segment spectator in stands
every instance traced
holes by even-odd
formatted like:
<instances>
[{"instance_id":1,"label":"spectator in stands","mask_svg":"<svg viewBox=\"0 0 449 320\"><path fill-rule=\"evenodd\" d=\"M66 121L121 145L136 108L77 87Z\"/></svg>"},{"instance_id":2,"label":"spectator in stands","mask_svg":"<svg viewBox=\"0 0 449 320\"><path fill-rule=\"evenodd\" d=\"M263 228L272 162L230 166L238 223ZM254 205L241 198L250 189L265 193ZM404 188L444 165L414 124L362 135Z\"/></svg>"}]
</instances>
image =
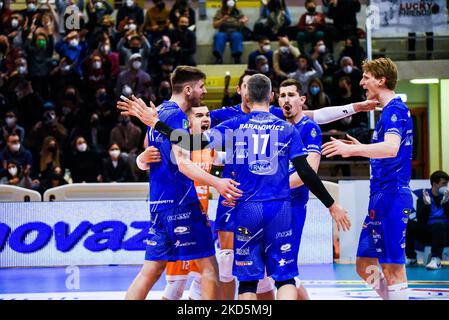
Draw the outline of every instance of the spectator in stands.
<instances>
[{"instance_id":1,"label":"spectator in stands","mask_svg":"<svg viewBox=\"0 0 449 320\"><path fill-rule=\"evenodd\" d=\"M323 75L323 70L321 66L317 60L313 59L313 60L307 55L300 55L298 58L298 66L297 70L293 72L288 74L288 77L296 80L301 83L302 89L302 95L306 94L308 90L309 83L312 78L319 78Z\"/></svg>"},{"instance_id":2,"label":"spectator in stands","mask_svg":"<svg viewBox=\"0 0 449 320\"><path fill-rule=\"evenodd\" d=\"M142 64L140 68L145 71L148 69L148 60L150 56L151 52L151 46L145 36L139 34L132 30L129 30L125 35L119 42L117 48L120 54L121 61L129 61L131 56L138 53L141 57L141 61Z\"/></svg>"},{"instance_id":3,"label":"spectator in stands","mask_svg":"<svg viewBox=\"0 0 449 320\"><path fill-rule=\"evenodd\" d=\"M357 21L356 14L361 10L361 5L359 0L330 0L328 8L328 18L333 19L334 26L337 30L337 34L338 36L335 40L337 41L345 39L351 36L357 35Z\"/></svg>"},{"instance_id":4,"label":"spectator in stands","mask_svg":"<svg viewBox=\"0 0 449 320\"><path fill-rule=\"evenodd\" d=\"M271 80L272 84L273 87L276 88L278 83L277 84L277 79L275 74L272 68L270 68L269 62L265 55L260 55L256 57L256 65L255 70L256 70L260 73L266 75Z\"/></svg>"},{"instance_id":5,"label":"spectator in stands","mask_svg":"<svg viewBox=\"0 0 449 320\"><path fill-rule=\"evenodd\" d=\"M24 49L27 55L27 59L29 68L29 72L32 86L39 94L44 99L49 99L50 95L48 83L49 83L49 75L54 66L53 55L54 44L53 35L45 32L36 30L36 32L30 32L24 44Z\"/></svg>"},{"instance_id":6,"label":"spectator in stands","mask_svg":"<svg viewBox=\"0 0 449 320\"><path fill-rule=\"evenodd\" d=\"M41 148L39 153L34 165L35 171L36 171L34 175L38 177L39 180L48 179L52 172L55 167L62 167L62 157L61 150L57 141L53 136L47 136L44 140Z\"/></svg>"},{"instance_id":7,"label":"spectator in stands","mask_svg":"<svg viewBox=\"0 0 449 320\"><path fill-rule=\"evenodd\" d=\"M270 0L266 1L262 1L260 17L256 22L254 26L254 36L257 40L260 37L266 37L272 40L276 40L278 35L282 34L286 34L288 28L291 24L291 18L289 10L285 3L285 0Z\"/></svg>"},{"instance_id":8,"label":"spectator in stands","mask_svg":"<svg viewBox=\"0 0 449 320\"><path fill-rule=\"evenodd\" d=\"M179 18L184 17L188 19L188 27L190 31L195 31L196 27L195 25L196 23L195 11L189 6L189 2L186 0L176 0L169 14L169 18L172 25L175 30L178 26Z\"/></svg>"},{"instance_id":9,"label":"spectator in stands","mask_svg":"<svg viewBox=\"0 0 449 320\"><path fill-rule=\"evenodd\" d=\"M96 90L107 85L107 78L108 76L106 64L103 61L102 57L98 53L94 53L84 61L85 69L83 73L85 74L85 84L87 88L86 94L89 98L94 96Z\"/></svg>"},{"instance_id":10,"label":"spectator in stands","mask_svg":"<svg viewBox=\"0 0 449 320\"><path fill-rule=\"evenodd\" d=\"M7 90L9 91L13 91L14 89L21 80L25 79L29 79L28 71L28 67L26 59L24 57L20 57L16 59L14 63L14 67L11 72L8 76L8 80L6 86Z\"/></svg>"},{"instance_id":11,"label":"spectator in stands","mask_svg":"<svg viewBox=\"0 0 449 320\"><path fill-rule=\"evenodd\" d=\"M6 34L11 45L16 48L20 48L23 44L23 39L24 41L26 27L24 19L20 13L15 12L11 15L10 26L7 30L6 28Z\"/></svg>"},{"instance_id":12,"label":"spectator in stands","mask_svg":"<svg viewBox=\"0 0 449 320\"><path fill-rule=\"evenodd\" d=\"M48 35L57 36L59 35L59 18L55 10L48 0L47 2L42 4L42 6L47 6L48 10L42 13L42 14L39 18L38 16L37 24L35 23L38 27L42 27L43 31Z\"/></svg>"},{"instance_id":13,"label":"spectator in stands","mask_svg":"<svg viewBox=\"0 0 449 320\"><path fill-rule=\"evenodd\" d=\"M162 103L164 101L166 101L170 99L172 93L171 88L170 82L168 81L162 81L159 85L157 92L156 106Z\"/></svg>"},{"instance_id":14,"label":"spectator in stands","mask_svg":"<svg viewBox=\"0 0 449 320\"><path fill-rule=\"evenodd\" d=\"M77 87L72 85L67 85L63 90L63 95L59 104L61 108L60 109L60 113L59 122L65 127L68 132L70 136L69 141L71 141L70 137L74 137L72 131L76 127L80 125L85 125L87 120L87 116L85 112L84 102L79 91Z\"/></svg>"},{"instance_id":15,"label":"spectator in stands","mask_svg":"<svg viewBox=\"0 0 449 320\"><path fill-rule=\"evenodd\" d=\"M415 241L419 241L424 245L431 245L431 260L426 266L427 269L432 270L440 269L444 247L449 246L449 191L448 187L449 175L443 171L435 171L430 177L431 189L423 189L417 200L416 219L409 219L407 224L406 235L406 253L408 265L416 265L417 263L415 248Z\"/></svg>"},{"instance_id":16,"label":"spectator in stands","mask_svg":"<svg viewBox=\"0 0 449 320\"><path fill-rule=\"evenodd\" d=\"M129 162L123 158L120 154L121 153L118 144L112 143L109 147L109 157L103 160L102 182L135 182L135 177L133 176Z\"/></svg>"},{"instance_id":17,"label":"spectator in stands","mask_svg":"<svg viewBox=\"0 0 449 320\"><path fill-rule=\"evenodd\" d=\"M112 130L110 134L110 143L116 143L126 158L130 154L136 156L141 144L141 137L142 133L141 129L132 123L129 116L119 115L118 118L118 123Z\"/></svg>"},{"instance_id":18,"label":"spectator in stands","mask_svg":"<svg viewBox=\"0 0 449 320\"><path fill-rule=\"evenodd\" d=\"M34 151L40 150L44 139L48 136L53 136L57 141L59 145L63 145L65 141L67 134L66 130L63 125L59 122L55 111L55 107L52 102L48 102L44 104L44 112L42 116L42 120L37 123L31 130L28 138L30 147Z\"/></svg>"},{"instance_id":19,"label":"spectator in stands","mask_svg":"<svg viewBox=\"0 0 449 320\"><path fill-rule=\"evenodd\" d=\"M298 65L298 57L300 56L300 52L298 48L294 47L290 42L288 36L279 37L279 49L274 52L273 57L273 68L279 83L287 78L289 73L296 72Z\"/></svg>"},{"instance_id":20,"label":"spectator in stands","mask_svg":"<svg viewBox=\"0 0 449 320\"><path fill-rule=\"evenodd\" d=\"M110 83L111 87L115 87L116 80L120 72L120 68L119 53L112 51L110 38L106 36L101 39L97 50L93 52L100 55L105 66L107 71L106 73L110 76Z\"/></svg>"},{"instance_id":21,"label":"spectator in stands","mask_svg":"<svg viewBox=\"0 0 449 320\"><path fill-rule=\"evenodd\" d=\"M23 18L25 23L24 26L25 29L29 29L34 22L38 15L42 14L45 10L41 8L38 8L37 1L38 0L26 0L26 8L22 10L19 11Z\"/></svg>"},{"instance_id":22,"label":"spectator in stands","mask_svg":"<svg viewBox=\"0 0 449 320\"><path fill-rule=\"evenodd\" d=\"M122 5L120 8L117 13L116 20L116 27L118 28L119 25L121 21L122 21L126 18L131 19L136 23L138 29L141 27L144 21L144 12L142 8L136 3L136 0L126 0Z\"/></svg>"},{"instance_id":23,"label":"spectator in stands","mask_svg":"<svg viewBox=\"0 0 449 320\"><path fill-rule=\"evenodd\" d=\"M28 150L21 144L19 135L16 133L11 133L6 137L7 144L1 153L1 157L3 160L3 168L7 169L6 161L15 161L21 169L26 169L31 170L33 163L32 153Z\"/></svg>"},{"instance_id":24,"label":"spectator in stands","mask_svg":"<svg viewBox=\"0 0 449 320\"><path fill-rule=\"evenodd\" d=\"M31 82L25 79L21 79L18 83L14 90L16 100L12 104L12 108L17 111L18 119L20 119L20 125L24 127L25 132L30 132L31 128L41 119L43 111L43 103L42 99L38 93L34 91L31 85Z\"/></svg>"},{"instance_id":25,"label":"spectator in stands","mask_svg":"<svg viewBox=\"0 0 449 320\"><path fill-rule=\"evenodd\" d=\"M5 0L1 0L0 3L0 34L6 34L5 30L9 28L10 19L13 12L10 8L10 4L9 1Z\"/></svg>"},{"instance_id":26,"label":"spectator in stands","mask_svg":"<svg viewBox=\"0 0 449 320\"><path fill-rule=\"evenodd\" d=\"M316 12L316 5L315 0L306 0L305 5L307 12L302 15L299 20L297 27L298 31L297 36L297 40L298 46L303 53L304 51L304 43L315 43L319 40L323 39L325 34L323 30L325 21L325 17L322 13Z\"/></svg>"},{"instance_id":27,"label":"spectator in stands","mask_svg":"<svg viewBox=\"0 0 449 320\"><path fill-rule=\"evenodd\" d=\"M340 61L340 69L335 72L333 80L334 85L334 91L337 95L339 91L339 82L340 78L345 76L350 77L352 85L352 90L354 94L358 95L362 95L362 89L359 84L362 78L363 74L361 70L356 67L350 57L342 57Z\"/></svg>"},{"instance_id":28,"label":"spectator in stands","mask_svg":"<svg viewBox=\"0 0 449 320\"><path fill-rule=\"evenodd\" d=\"M249 19L238 10L234 0L222 0L222 7L216 13L213 20L213 27L218 30L214 36L213 53L216 59L215 64L223 64L223 58L226 42L230 41L231 47L231 52L234 59L234 63L239 64L241 63L241 55L243 51L243 35L241 31L243 27L247 24Z\"/></svg>"},{"instance_id":29,"label":"spectator in stands","mask_svg":"<svg viewBox=\"0 0 449 320\"><path fill-rule=\"evenodd\" d=\"M101 168L101 161L98 155L89 148L86 141L84 137L79 136L74 139L73 144L73 148L68 156L67 163L67 167L71 173L71 177L74 183L91 182L97 182L100 180Z\"/></svg>"},{"instance_id":30,"label":"spectator in stands","mask_svg":"<svg viewBox=\"0 0 449 320\"><path fill-rule=\"evenodd\" d=\"M352 59L353 63L357 68L361 68L362 63L366 56L363 48L360 46L358 37L356 36L352 36L345 39L345 46L344 48L340 54L339 63L343 57L349 57Z\"/></svg>"},{"instance_id":31,"label":"spectator in stands","mask_svg":"<svg viewBox=\"0 0 449 320\"><path fill-rule=\"evenodd\" d=\"M163 35L168 35L170 23L169 17L170 13L170 9L166 7L165 1L161 0L153 0L154 4L146 13L145 17L144 22L143 30L151 36L152 42L157 40Z\"/></svg>"},{"instance_id":32,"label":"spectator in stands","mask_svg":"<svg viewBox=\"0 0 449 320\"><path fill-rule=\"evenodd\" d=\"M128 68L120 73L117 81L116 90L116 96L118 97L122 94L128 97L133 94L137 97L147 97L147 98L152 96L151 83L151 78L149 74L142 70L142 57L139 53L135 53L130 56L128 63Z\"/></svg>"},{"instance_id":33,"label":"spectator in stands","mask_svg":"<svg viewBox=\"0 0 449 320\"><path fill-rule=\"evenodd\" d=\"M30 169L21 167L21 165L14 160L6 160L5 165L7 172L6 176L0 179L0 184L8 185L25 188L32 189L33 183L29 175L30 173Z\"/></svg>"},{"instance_id":34,"label":"spectator in stands","mask_svg":"<svg viewBox=\"0 0 449 320\"><path fill-rule=\"evenodd\" d=\"M68 183L64 178L64 171L61 167L57 166L53 168L49 176L45 179L41 180L40 189L41 194L43 194L46 190L60 186L68 184Z\"/></svg>"},{"instance_id":35,"label":"spectator in stands","mask_svg":"<svg viewBox=\"0 0 449 320\"><path fill-rule=\"evenodd\" d=\"M63 39L58 42L55 47L56 52L60 55L60 58L68 58L71 62L70 68L73 68L80 77L82 77L82 71L81 66L82 62L86 56L88 48L84 38L85 32L78 33L77 31L72 31Z\"/></svg>"},{"instance_id":36,"label":"spectator in stands","mask_svg":"<svg viewBox=\"0 0 449 320\"><path fill-rule=\"evenodd\" d=\"M251 52L248 58L248 69L252 69L252 70L256 69L256 61L255 61L257 56L261 55L265 56L268 60L269 65L270 69L273 67L273 52L271 49L271 45L270 40L269 38L265 36L261 36L258 41L258 45L259 47L256 51Z\"/></svg>"},{"instance_id":37,"label":"spectator in stands","mask_svg":"<svg viewBox=\"0 0 449 320\"><path fill-rule=\"evenodd\" d=\"M0 149L3 149L5 147L8 135L14 133L18 135L20 139L20 143L24 143L25 133L25 129L17 124L18 122L17 116L15 111L11 110L10 110L5 113L5 123L1 128L0 145Z\"/></svg>"},{"instance_id":38,"label":"spectator in stands","mask_svg":"<svg viewBox=\"0 0 449 320\"><path fill-rule=\"evenodd\" d=\"M171 50L174 54L174 58L175 58L179 65L185 65L196 66L196 63L193 57L196 51L196 36L194 32L188 29L189 25L189 17L181 16L177 21L177 25L175 29L171 30L170 34L171 46Z\"/></svg>"},{"instance_id":39,"label":"spectator in stands","mask_svg":"<svg viewBox=\"0 0 449 320\"><path fill-rule=\"evenodd\" d=\"M99 27L103 17L106 15L112 15L114 8L105 0L88 0L86 8L88 18L88 22L86 26L87 29L92 32L97 27Z\"/></svg>"},{"instance_id":40,"label":"spectator in stands","mask_svg":"<svg viewBox=\"0 0 449 320\"><path fill-rule=\"evenodd\" d=\"M150 60L150 66L149 71L151 72L150 76L154 79L155 83L160 83L165 78L163 74L167 71L171 72L173 70L167 70L167 65L175 65L175 54L171 47L171 39L167 36L162 36L161 39L157 40L152 48L152 52Z\"/></svg>"},{"instance_id":41,"label":"spectator in stands","mask_svg":"<svg viewBox=\"0 0 449 320\"><path fill-rule=\"evenodd\" d=\"M327 46L323 40L319 40L315 45L313 49L310 54L312 58L317 60L323 68L323 74L321 78L321 82L322 82L324 90L328 95L333 95L333 78L334 74L338 69L337 65L332 54L328 50Z\"/></svg>"},{"instance_id":42,"label":"spectator in stands","mask_svg":"<svg viewBox=\"0 0 449 320\"><path fill-rule=\"evenodd\" d=\"M331 102L329 97L324 91L322 82L317 78L312 78L309 83L309 87L306 95L307 97L306 103L308 110L315 110L330 106Z\"/></svg>"}]
</instances>

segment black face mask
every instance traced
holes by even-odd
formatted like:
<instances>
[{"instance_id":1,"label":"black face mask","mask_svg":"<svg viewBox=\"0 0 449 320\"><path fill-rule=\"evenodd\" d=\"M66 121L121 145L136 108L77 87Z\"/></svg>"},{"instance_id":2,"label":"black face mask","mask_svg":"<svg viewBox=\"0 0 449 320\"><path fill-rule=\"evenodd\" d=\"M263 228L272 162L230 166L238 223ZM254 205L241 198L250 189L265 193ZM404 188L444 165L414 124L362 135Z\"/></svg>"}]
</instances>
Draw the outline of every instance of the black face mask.
<instances>
[{"instance_id":1,"label":"black face mask","mask_svg":"<svg viewBox=\"0 0 449 320\"><path fill-rule=\"evenodd\" d=\"M63 175L60 173L52 173L50 174L50 178L51 180L55 180L59 181L63 179Z\"/></svg>"},{"instance_id":2,"label":"black face mask","mask_svg":"<svg viewBox=\"0 0 449 320\"><path fill-rule=\"evenodd\" d=\"M188 29L188 26L184 25L180 26L179 25L179 29L184 32Z\"/></svg>"},{"instance_id":3,"label":"black face mask","mask_svg":"<svg viewBox=\"0 0 449 320\"><path fill-rule=\"evenodd\" d=\"M339 91L342 96L346 95L348 92L347 88L341 87L339 87Z\"/></svg>"},{"instance_id":4,"label":"black face mask","mask_svg":"<svg viewBox=\"0 0 449 320\"><path fill-rule=\"evenodd\" d=\"M99 95L97 99L99 105L103 105L107 103L108 98L106 93L103 93Z\"/></svg>"},{"instance_id":5,"label":"black face mask","mask_svg":"<svg viewBox=\"0 0 449 320\"><path fill-rule=\"evenodd\" d=\"M52 153L54 153L58 150L57 149L56 145L49 145L48 147L48 151Z\"/></svg>"},{"instance_id":6,"label":"black face mask","mask_svg":"<svg viewBox=\"0 0 449 320\"><path fill-rule=\"evenodd\" d=\"M132 49L131 47L131 51L134 55L134 53L139 53L140 49L140 47L133 47Z\"/></svg>"},{"instance_id":7,"label":"black face mask","mask_svg":"<svg viewBox=\"0 0 449 320\"><path fill-rule=\"evenodd\" d=\"M76 101L76 94L72 93L66 93L65 95L65 99L69 101L73 101L72 102Z\"/></svg>"},{"instance_id":8,"label":"black face mask","mask_svg":"<svg viewBox=\"0 0 449 320\"><path fill-rule=\"evenodd\" d=\"M316 9L314 8L307 8L308 13L312 14L315 13Z\"/></svg>"},{"instance_id":9,"label":"black face mask","mask_svg":"<svg viewBox=\"0 0 449 320\"><path fill-rule=\"evenodd\" d=\"M159 10L163 10L165 7L165 3L163 2L158 2L156 5Z\"/></svg>"}]
</instances>

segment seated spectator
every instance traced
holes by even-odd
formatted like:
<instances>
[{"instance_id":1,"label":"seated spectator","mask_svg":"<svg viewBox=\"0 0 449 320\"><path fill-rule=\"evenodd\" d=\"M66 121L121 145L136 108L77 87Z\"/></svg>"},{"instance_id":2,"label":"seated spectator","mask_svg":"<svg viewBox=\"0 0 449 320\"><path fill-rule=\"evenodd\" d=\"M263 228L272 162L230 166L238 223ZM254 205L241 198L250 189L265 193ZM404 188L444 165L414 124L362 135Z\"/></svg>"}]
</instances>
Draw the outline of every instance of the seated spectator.
<instances>
[{"instance_id":1,"label":"seated spectator","mask_svg":"<svg viewBox=\"0 0 449 320\"><path fill-rule=\"evenodd\" d=\"M340 54L339 62L341 61L343 57L349 57L352 59L353 63L357 68L361 68L362 63L366 56L363 48L360 46L358 37L356 36L352 36L345 39L345 46L341 53Z\"/></svg>"},{"instance_id":2,"label":"seated spectator","mask_svg":"<svg viewBox=\"0 0 449 320\"><path fill-rule=\"evenodd\" d=\"M124 2L122 2L122 6L119 9L117 13L116 20L116 27L118 28L119 25L121 21L122 21L126 18L131 19L136 23L138 29L141 27L144 21L144 12L142 8L136 3L136 0L127 0Z\"/></svg>"},{"instance_id":3,"label":"seated spectator","mask_svg":"<svg viewBox=\"0 0 449 320\"><path fill-rule=\"evenodd\" d=\"M109 148L109 156L103 160L102 182L134 182L135 180L134 176L133 176L129 162L120 155L120 149L117 143L112 143Z\"/></svg>"},{"instance_id":4,"label":"seated spectator","mask_svg":"<svg viewBox=\"0 0 449 320\"><path fill-rule=\"evenodd\" d=\"M331 104L329 96L324 91L322 82L317 78L312 78L309 83L309 87L306 96L307 98L306 103L308 110L315 110L330 106Z\"/></svg>"},{"instance_id":5,"label":"seated spectator","mask_svg":"<svg viewBox=\"0 0 449 320\"><path fill-rule=\"evenodd\" d=\"M146 12L144 20L143 31L149 35L152 39L152 43L157 40L163 35L168 35L170 23L169 17L170 13L170 9L166 7L165 1L161 0L153 0L154 4L150 9Z\"/></svg>"},{"instance_id":6,"label":"seated spectator","mask_svg":"<svg viewBox=\"0 0 449 320\"><path fill-rule=\"evenodd\" d=\"M311 57L319 62L323 69L323 74L321 78L323 85L324 90L328 95L332 96L334 92L333 89L333 80L334 74L338 69L337 65L332 54L328 50L327 46L323 40L319 40L315 45L310 53Z\"/></svg>"},{"instance_id":7,"label":"seated spectator","mask_svg":"<svg viewBox=\"0 0 449 320\"><path fill-rule=\"evenodd\" d=\"M272 84L273 87L277 87L277 79L275 74L272 68L270 68L269 62L265 55L260 55L256 57L256 65L255 70L262 74L266 75L271 80Z\"/></svg>"},{"instance_id":8,"label":"seated spectator","mask_svg":"<svg viewBox=\"0 0 449 320\"><path fill-rule=\"evenodd\" d=\"M179 18L183 17L187 18L189 23L188 24L188 28L189 30L194 32L196 28L195 23L196 25L196 21L195 12L190 6L188 0L176 0L169 14L169 18L172 25L175 30L178 26Z\"/></svg>"},{"instance_id":9,"label":"seated spectator","mask_svg":"<svg viewBox=\"0 0 449 320\"><path fill-rule=\"evenodd\" d=\"M121 72L118 78L116 88L116 96L118 97L122 94L129 98L133 94L137 97L147 97L147 98L152 96L151 83L151 78L149 74L142 70L142 57L139 53L135 53L130 56L127 69Z\"/></svg>"},{"instance_id":10,"label":"seated spectator","mask_svg":"<svg viewBox=\"0 0 449 320\"><path fill-rule=\"evenodd\" d=\"M131 154L136 156L141 144L141 136L142 132L141 129L132 123L129 116L119 115L118 120L118 124L111 130L110 137L110 143L116 143L119 147L122 153L126 157Z\"/></svg>"},{"instance_id":11,"label":"seated spectator","mask_svg":"<svg viewBox=\"0 0 449 320\"><path fill-rule=\"evenodd\" d=\"M305 55L300 55L298 58L298 66L297 70L293 72L288 74L288 78L294 79L301 83L302 89L302 95L306 95L308 89L309 83L312 78L319 78L323 75L323 70L321 66L317 60L312 60L309 56Z\"/></svg>"},{"instance_id":12,"label":"seated spectator","mask_svg":"<svg viewBox=\"0 0 449 320\"><path fill-rule=\"evenodd\" d=\"M188 29L189 25L189 18L182 16L177 20L177 25L175 29L171 30L170 34L171 46L171 50L174 54L174 57L179 65L183 65L196 66L196 63L194 59L194 55L196 51L196 36L194 32Z\"/></svg>"},{"instance_id":13,"label":"seated spectator","mask_svg":"<svg viewBox=\"0 0 449 320\"><path fill-rule=\"evenodd\" d=\"M336 71L334 75L333 82L334 91L337 95L339 90L339 79L345 76L350 77L352 85L352 90L354 94L359 95L363 94L362 89L359 84L363 76L363 72L355 66L351 58L349 57L343 57L340 61L340 69Z\"/></svg>"},{"instance_id":14,"label":"seated spectator","mask_svg":"<svg viewBox=\"0 0 449 320\"><path fill-rule=\"evenodd\" d=\"M20 141L20 137L15 133L10 133L6 139L7 143L6 147L2 150L0 158L3 159L3 166L6 170L6 161L15 161L21 169L26 169L30 170L33 164L33 160L31 152L22 145Z\"/></svg>"},{"instance_id":15,"label":"seated spectator","mask_svg":"<svg viewBox=\"0 0 449 320\"><path fill-rule=\"evenodd\" d=\"M267 37L263 36L259 38L258 43L259 49L255 50L256 51L251 52L248 58L248 69L252 69L252 70L256 69L256 57L260 55L264 55L268 60L269 66L271 69L273 66L273 52L271 49L270 39Z\"/></svg>"},{"instance_id":16,"label":"seated spectator","mask_svg":"<svg viewBox=\"0 0 449 320\"><path fill-rule=\"evenodd\" d=\"M30 168L23 168L19 163L14 160L5 160L5 167L7 171L7 175L0 179L0 184L9 185L23 188L32 189L33 187L33 183L29 175L30 171Z\"/></svg>"},{"instance_id":17,"label":"seated spectator","mask_svg":"<svg viewBox=\"0 0 449 320\"><path fill-rule=\"evenodd\" d=\"M148 70L148 62L151 52L151 46L146 37L142 35L137 33L133 30L129 30L125 35L119 42L117 46L117 49L120 54L121 61L129 61L131 56L134 54L138 54L141 56L141 60L142 65L140 68L144 71Z\"/></svg>"},{"instance_id":18,"label":"seated spectator","mask_svg":"<svg viewBox=\"0 0 449 320\"><path fill-rule=\"evenodd\" d=\"M116 80L120 72L120 66L119 53L112 51L111 42L109 37L105 36L99 41L98 49L93 52L100 55L105 66L107 71L106 73L111 76L110 77L108 86L115 88Z\"/></svg>"},{"instance_id":19,"label":"seated spectator","mask_svg":"<svg viewBox=\"0 0 449 320\"><path fill-rule=\"evenodd\" d=\"M0 145L0 149L3 149L5 147L8 135L14 133L18 135L20 139L20 143L24 143L25 133L25 129L17 124L18 123L16 111L10 110L5 113L5 123L1 128Z\"/></svg>"},{"instance_id":20,"label":"seated spectator","mask_svg":"<svg viewBox=\"0 0 449 320\"><path fill-rule=\"evenodd\" d=\"M332 104L336 106L348 104L361 101L364 99L357 91L353 90L354 86L349 76L345 76L340 78L338 84L338 92L332 101ZM364 126L368 125L368 120L367 113L358 113L351 116L345 118L335 123L340 124L333 128L342 131L346 131L352 128L356 128L362 125Z\"/></svg>"},{"instance_id":21,"label":"seated spectator","mask_svg":"<svg viewBox=\"0 0 449 320\"><path fill-rule=\"evenodd\" d=\"M53 188L68 184L68 183L64 178L64 171L61 167L57 166L53 168L52 169L50 175L46 178L42 180L41 181L40 187L39 189L42 195L47 190Z\"/></svg>"},{"instance_id":22,"label":"seated spectator","mask_svg":"<svg viewBox=\"0 0 449 320\"><path fill-rule=\"evenodd\" d=\"M27 60L23 57L20 57L15 60L13 69L12 70L8 76L8 80L6 84L6 90L10 92L14 90L21 81L25 79L29 79Z\"/></svg>"},{"instance_id":23,"label":"seated spectator","mask_svg":"<svg viewBox=\"0 0 449 320\"><path fill-rule=\"evenodd\" d=\"M329 19L333 19L333 26L338 30L338 35L335 40L337 41L345 39L350 36L357 35L357 21L356 14L361 10L361 5L359 0L329 0L328 11L327 15Z\"/></svg>"},{"instance_id":24,"label":"seated spectator","mask_svg":"<svg viewBox=\"0 0 449 320\"><path fill-rule=\"evenodd\" d=\"M74 136L73 129L78 126L82 125L81 126L85 125L88 119L88 115L86 113L84 102L82 98L78 88L72 85L67 85L62 91L63 96L61 98L59 104L59 121L64 127L69 135L69 141L71 141Z\"/></svg>"},{"instance_id":25,"label":"seated spectator","mask_svg":"<svg viewBox=\"0 0 449 320\"><path fill-rule=\"evenodd\" d=\"M291 24L291 18L289 10L285 3L285 0L270 0L266 1L262 1L260 17L256 22L254 26L254 36L257 40L260 37L266 37L271 40L276 40L278 35L282 34L286 34L288 28Z\"/></svg>"},{"instance_id":26,"label":"seated spectator","mask_svg":"<svg viewBox=\"0 0 449 320\"><path fill-rule=\"evenodd\" d=\"M430 270L436 270L441 268L441 263L444 247L449 246L449 191L448 187L449 175L443 171L435 171L430 177L431 189L423 189L417 200L416 219L409 219L407 224L406 235L406 253L408 265L416 265L417 263L415 248L415 241L419 241L423 245L431 245L431 260L425 267Z\"/></svg>"},{"instance_id":27,"label":"seated spectator","mask_svg":"<svg viewBox=\"0 0 449 320\"><path fill-rule=\"evenodd\" d=\"M276 75L279 83L286 79L287 79L289 73L296 72L298 65L298 57L300 56L300 52L298 48L294 47L290 42L287 36L282 36L284 37L279 37L279 49L274 52L273 57L273 68Z\"/></svg>"},{"instance_id":28,"label":"seated spectator","mask_svg":"<svg viewBox=\"0 0 449 320\"><path fill-rule=\"evenodd\" d=\"M323 30L325 21L324 14L316 12L316 5L315 0L306 0L305 5L307 12L302 15L299 20L297 27L298 31L296 40L301 51L304 52L304 43L315 43L319 40L323 39L325 34Z\"/></svg>"},{"instance_id":29,"label":"seated spectator","mask_svg":"<svg viewBox=\"0 0 449 320\"><path fill-rule=\"evenodd\" d=\"M226 42L230 41L231 47L231 52L234 59L234 63L239 64L241 63L241 55L243 51L243 35L241 31L244 26L248 23L248 18L244 15L236 8L234 0L222 0L222 7L216 13L213 20L213 27L218 30L214 35L213 52L216 59L215 64L223 64L223 56L226 44Z\"/></svg>"},{"instance_id":30,"label":"seated spectator","mask_svg":"<svg viewBox=\"0 0 449 320\"><path fill-rule=\"evenodd\" d=\"M83 77L81 65L83 61L86 56L88 48L87 47L87 43L83 40L85 33L79 33L76 31L71 31L65 38L60 40L55 46L55 50L60 56L60 58L66 58L70 59L71 63L70 68L73 68L80 77Z\"/></svg>"},{"instance_id":31,"label":"seated spectator","mask_svg":"<svg viewBox=\"0 0 449 320\"><path fill-rule=\"evenodd\" d=\"M62 167L62 157L61 150L57 141L54 137L49 136L44 139L39 153L34 165L35 171L34 175L41 181L49 178L54 167Z\"/></svg>"},{"instance_id":32,"label":"seated spectator","mask_svg":"<svg viewBox=\"0 0 449 320\"><path fill-rule=\"evenodd\" d=\"M74 139L71 152L68 156L67 163L67 167L70 171L72 179L74 183L93 182L98 182L101 177L101 161L97 153L93 152L88 146L85 138L80 136Z\"/></svg>"}]
</instances>

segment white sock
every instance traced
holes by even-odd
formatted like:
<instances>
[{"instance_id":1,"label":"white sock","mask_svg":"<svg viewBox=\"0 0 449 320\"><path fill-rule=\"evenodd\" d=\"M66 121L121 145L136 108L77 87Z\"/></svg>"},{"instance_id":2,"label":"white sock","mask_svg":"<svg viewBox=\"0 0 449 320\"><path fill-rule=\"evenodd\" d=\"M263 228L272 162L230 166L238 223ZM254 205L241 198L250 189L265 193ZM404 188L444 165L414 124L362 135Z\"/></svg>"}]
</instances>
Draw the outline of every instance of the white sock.
<instances>
[{"instance_id":1,"label":"white sock","mask_svg":"<svg viewBox=\"0 0 449 320\"><path fill-rule=\"evenodd\" d=\"M408 290L408 282L403 282L405 283L401 283L393 285L388 286L388 296L389 300L407 300L409 299Z\"/></svg>"},{"instance_id":2,"label":"white sock","mask_svg":"<svg viewBox=\"0 0 449 320\"><path fill-rule=\"evenodd\" d=\"M379 277L380 277L378 282L376 282L373 284L369 284L370 287L374 290L375 290L378 295L384 300L389 300L388 289L387 281L386 280L382 272L380 272Z\"/></svg>"}]
</instances>

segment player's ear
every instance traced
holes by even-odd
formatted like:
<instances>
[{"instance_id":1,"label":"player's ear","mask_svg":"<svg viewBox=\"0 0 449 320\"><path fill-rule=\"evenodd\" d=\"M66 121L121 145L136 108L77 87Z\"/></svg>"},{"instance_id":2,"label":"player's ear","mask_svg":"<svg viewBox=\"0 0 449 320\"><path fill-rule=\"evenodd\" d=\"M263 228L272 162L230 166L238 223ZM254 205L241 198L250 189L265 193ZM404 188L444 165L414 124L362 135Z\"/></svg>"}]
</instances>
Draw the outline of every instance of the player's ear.
<instances>
[{"instance_id":1,"label":"player's ear","mask_svg":"<svg viewBox=\"0 0 449 320\"><path fill-rule=\"evenodd\" d=\"M236 92L240 95L241 95L241 89L237 84L236 88Z\"/></svg>"},{"instance_id":2,"label":"player's ear","mask_svg":"<svg viewBox=\"0 0 449 320\"><path fill-rule=\"evenodd\" d=\"M378 86L380 87L384 85L385 85L386 81L386 78L385 77L381 77L378 81Z\"/></svg>"},{"instance_id":3,"label":"player's ear","mask_svg":"<svg viewBox=\"0 0 449 320\"><path fill-rule=\"evenodd\" d=\"M186 85L184 88L184 91L185 95L190 96L192 92L192 87L190 85Z\"/></svg>"},{"instance_id":4,"label":"player's ear","mask_svg":"<svg viewBox=\"0 0 449 320\"><path fill-rule=\"evenodd\" d=\"M274 91L272 91L270 97L270 102L271 104L274 100L275 95Z\"/></svg>"}]
</instances>

